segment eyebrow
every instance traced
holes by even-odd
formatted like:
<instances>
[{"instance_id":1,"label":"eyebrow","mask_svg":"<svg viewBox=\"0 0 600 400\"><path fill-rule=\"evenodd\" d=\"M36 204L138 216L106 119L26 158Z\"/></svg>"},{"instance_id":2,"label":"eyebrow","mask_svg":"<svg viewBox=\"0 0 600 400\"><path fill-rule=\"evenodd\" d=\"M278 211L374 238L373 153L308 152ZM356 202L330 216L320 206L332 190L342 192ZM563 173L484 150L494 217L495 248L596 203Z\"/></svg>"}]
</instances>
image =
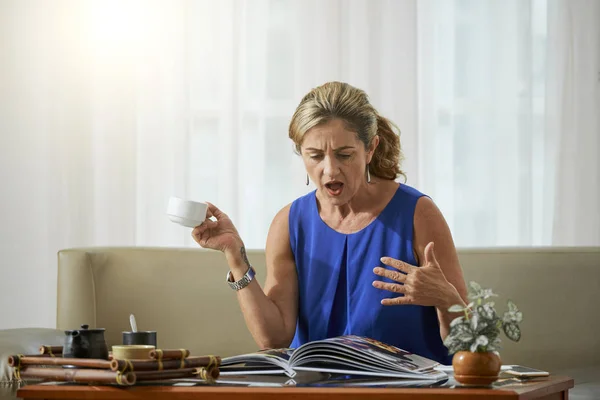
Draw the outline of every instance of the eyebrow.
<instances>
[{"instance_id":1,"label":"eyebrow","mask_svg":"<svg viewBox=\"0 0 600 400\"><path fill-rule=\"evenodd\" d=\"M348 149L354 149L354 147L352 146L344 146L334 149L334 151L340 151ZM313 151L322 152L323 150L315 148L307 148L306 151Z\"/></svg>"}]
</instances>

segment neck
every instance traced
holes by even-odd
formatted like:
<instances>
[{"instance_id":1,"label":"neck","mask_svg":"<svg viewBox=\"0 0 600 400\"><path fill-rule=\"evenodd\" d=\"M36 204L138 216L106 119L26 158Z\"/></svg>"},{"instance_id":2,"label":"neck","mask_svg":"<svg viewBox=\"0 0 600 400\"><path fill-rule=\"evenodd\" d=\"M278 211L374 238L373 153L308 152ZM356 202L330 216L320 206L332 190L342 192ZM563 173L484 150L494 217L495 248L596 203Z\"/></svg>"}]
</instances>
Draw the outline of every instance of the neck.
<instances>
[{"instance_id":1,"label":"neck","mask_svg":"<svg viewBox=\"0 0 600 400\"><path fill-rule=\"evenodd\" d=\"M321 212L336 219L343 220L349 217L371 210L373 203L373 195L375 192L377 183L373 178L370 183L365 182L361 184L356 193L347 203L340 205L331 205L319 200L319 207Z\"/></svg>"}]
</instances>

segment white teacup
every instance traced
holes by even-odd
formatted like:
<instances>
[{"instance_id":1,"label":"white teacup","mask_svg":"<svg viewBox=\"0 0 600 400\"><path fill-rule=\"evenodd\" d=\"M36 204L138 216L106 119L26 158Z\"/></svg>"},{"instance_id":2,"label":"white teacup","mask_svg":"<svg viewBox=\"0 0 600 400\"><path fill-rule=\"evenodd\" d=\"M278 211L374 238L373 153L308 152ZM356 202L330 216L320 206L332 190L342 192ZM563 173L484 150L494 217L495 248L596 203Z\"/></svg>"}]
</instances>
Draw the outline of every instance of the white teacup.
<instances>
[{"instance_id":1,"label":"white teacup","mask_svg":"<svg viewBox=\"0 0 600 400\"><path fill-rule=\"evenodd\" d=\"M168 216L171 221L187 227L193 228L201 224L205 220L208 207L207 203L186 200L176 197L171 197L168 204L167 213Z\"/></svg>"}]
</instances>

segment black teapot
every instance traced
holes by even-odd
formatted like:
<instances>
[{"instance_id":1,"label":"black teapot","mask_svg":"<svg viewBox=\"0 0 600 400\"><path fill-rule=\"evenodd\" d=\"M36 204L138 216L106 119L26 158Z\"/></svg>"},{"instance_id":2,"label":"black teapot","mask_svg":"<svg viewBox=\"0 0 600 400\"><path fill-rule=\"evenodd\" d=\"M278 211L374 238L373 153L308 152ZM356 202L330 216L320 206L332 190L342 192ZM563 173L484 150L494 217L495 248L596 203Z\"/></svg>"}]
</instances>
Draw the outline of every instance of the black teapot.
<instances>
[{"instance_id":1,"label":"black teapot","mask_svg":"<svg viewBox=\"0 0 600 400\"><path fill-rule=\"evenodd\" d=\"M77 330L69 330L65 331L66 335L63 348L63 358L87 358L108 360L108 348L104 336L105 328L88 329L89 325L81 325L81 329Z\"/></svg>"}]
</instances>

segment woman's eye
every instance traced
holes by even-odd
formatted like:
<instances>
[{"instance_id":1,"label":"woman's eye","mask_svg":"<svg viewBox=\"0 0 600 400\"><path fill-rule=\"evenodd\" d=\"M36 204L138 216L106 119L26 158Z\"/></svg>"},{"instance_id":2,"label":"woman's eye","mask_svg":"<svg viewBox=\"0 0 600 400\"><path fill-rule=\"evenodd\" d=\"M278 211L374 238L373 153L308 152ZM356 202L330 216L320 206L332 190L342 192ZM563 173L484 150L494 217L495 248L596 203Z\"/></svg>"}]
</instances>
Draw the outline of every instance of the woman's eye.
<instances>
[{"instance_id":1,"label":"woman's eye","mask_svg":"<svg viewBox=\"0 0 600 400\"><path fill-rule=\"evenodd\" d=\"M320 155L311 155L310 158L314 160L320 159L323 157Z\"/></svg>"},{"instance_id":2,"label":"woman's eye","mask_svg":"<svg viewBox=\"0 0 600 400\"><path fill-rule=\"evenodd\" d=\"M339 158L343 159L347 159L351 157L351 155L347 154L339 154L339 156L338 154Z\"/></svg>"}]
</instances>

